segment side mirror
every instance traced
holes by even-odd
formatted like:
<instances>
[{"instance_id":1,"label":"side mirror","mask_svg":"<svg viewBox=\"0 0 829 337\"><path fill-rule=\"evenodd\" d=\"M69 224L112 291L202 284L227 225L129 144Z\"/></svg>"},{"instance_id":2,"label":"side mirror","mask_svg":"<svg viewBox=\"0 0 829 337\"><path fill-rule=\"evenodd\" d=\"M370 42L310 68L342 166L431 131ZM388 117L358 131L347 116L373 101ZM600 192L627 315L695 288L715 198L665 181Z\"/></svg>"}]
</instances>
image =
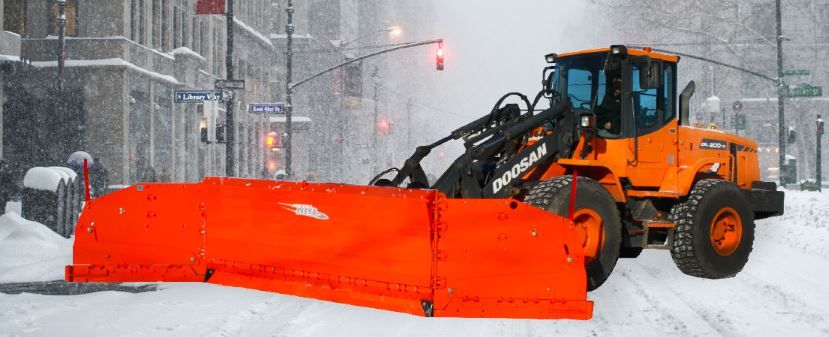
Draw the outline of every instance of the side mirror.
<instances>
[{"instance_id":1,"label":"side mirror","mask_svg":"<svg viewBox=\"0 0 829 337\"><path fill-rule=\"evenodd\" d=\"M644 68L640 70L639 74L640 78L639 80L641 89L658 89L660 86L663 78L662 73L662 64L658 62L652 62L649 60Z\"/></svg>"},{"instance_id":2,"label":"side mirror","mask_svg":"<svg viewBox=\"0 0 829 337\"><path fill-rule=\"evenodd\" d=\"M553 84L555 73L555 66L549 66L544 68L542 76L542 81L544 96L548 98L552 97L553 93Z\"/></svg>"},{"instance_id":3,"label":"side mirror","mask_svg":"<svg viewBox=\"0 0 829 337\"><path fill-rule=\"evenodd\" d=\"M679 125L690 125L689 118L689 112L690 100L693 95L695 91L695 81L690 81L680 95L679 109L680 111L679 121Z\"/></svg>"}]
</instances>

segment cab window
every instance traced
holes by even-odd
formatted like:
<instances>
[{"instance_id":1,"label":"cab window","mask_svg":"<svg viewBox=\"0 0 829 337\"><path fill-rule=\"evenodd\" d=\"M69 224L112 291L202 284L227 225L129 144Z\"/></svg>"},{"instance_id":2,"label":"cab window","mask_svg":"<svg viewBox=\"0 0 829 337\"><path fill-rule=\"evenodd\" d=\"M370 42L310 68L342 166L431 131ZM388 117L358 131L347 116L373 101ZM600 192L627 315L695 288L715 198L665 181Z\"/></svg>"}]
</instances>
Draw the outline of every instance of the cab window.
<instances>
[{"instance_id":1,"label":"cab window","mask_svg":"<svg viewBox=\"0 0 829 337\"><path fill-rule=\"evenodd\" d=\"M631 90L633 103L632 104L636 118L636 124L640 135L654 131L660 128L673 118L673 104L672 93L674 89L672 81L673 73L672 67L658 63L658 66L662 68L662 82L658 88L644 89L640 82L640 72L645 71L648 63L644 62L632 62L632 81Z\"/></svg>"}]
</instances>

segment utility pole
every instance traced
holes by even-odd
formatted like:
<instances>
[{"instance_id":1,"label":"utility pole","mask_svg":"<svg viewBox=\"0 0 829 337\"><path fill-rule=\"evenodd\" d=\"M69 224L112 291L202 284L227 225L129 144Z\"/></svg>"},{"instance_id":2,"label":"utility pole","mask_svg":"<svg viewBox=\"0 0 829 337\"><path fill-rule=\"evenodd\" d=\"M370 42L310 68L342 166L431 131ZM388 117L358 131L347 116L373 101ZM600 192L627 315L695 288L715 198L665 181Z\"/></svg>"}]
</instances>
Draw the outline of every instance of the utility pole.
<instances>
[{"instance_id":1,"label":"utility pole","mask_svg":"<svg viewBox=\"0 0 829 337\"><path fill-rule=\"evenodd\" d=\"M58 83L61 93L64 89L64 81L65 59L65 30L67 22L65 12L65 6L68 0L55 0L59 6L59 14L57 20L59 28L59 49L58 62L59 66L58 73Z\"/></svg>"},{"instance_id":2,"label":"utility pole","mask_svg":"<svg viewBox=\"0 0 829 337\"><path fill-rule=\"evenodd\" d=\"M776 29L777 51L777 56L778 74L777 78L778 106L778 123L779 129L778 135L779 145L779 169L778 173L780 185L784 185L786 181L784 177L784 173L788 173L788 169L786 166L786 138L785 115L784 111L785 103L784 104L786 85L784 80L783 57L783 44L782 17L781 0L776 0Z\"/></svg>"},{"instance_id":3,"label":"utility pole","mask_svg":"<svg viewBox=\"0 0 829 337\"><path fill-rule=\"evenodd\" d=\"M287 24L285 28L285 31L287 35L287 45L286 56L287 60L286 75L286 135L285 139L286 157L286 165L285 170L287 178L291 179L293 175L292 168L292 114L293 110L292 99L292 95L293 87L291 83L292 81L293 35L294 31L293 20L293 15L295 10L293 6L293 0L288 0L288 4L286 9L287 17Z\"/></svg>"},{"instance_id":4,"label":"utility pole","mask_svg":"<svg viewBox=\"0 0 829 337\"><path fill-rule=\"evenodd\" d=\"M235 176L235 129L234 106L235 104L233 94L231 94L226 105L226 125L225 129L226 135L226 176L231 177ZM227 33L226 66L226 80L234 80L234 0L228 0L226 13Z\"/></svg>"},{"instance_id":5,"label":"utility pole","mask_svg":"<svg viewBox=\"0 0 829 337\"><path fill-rule=\"evenodd\" d=\"M414 102L412 98L409 98L407 102L407 127L406 125L407 131L407 141L406 145L409 146L413 145L412 144L411 133L412 127L413 129L412 122L412 117Z\"/></svg>"},{"instance_id":6,"label":"utility pole","mask_svg":"<svg viewBox=\"0 0 829 337\"><path fill-rule=\"evenodd\" d=\"M379 153L378 135L379 131L379 85L380 78L379 75L379 69L376 65L372 74L372 78L374 86L374 94L373 98L374 108L372 142L372 151L374 159L372 160L373 164L373 170L376 171L378 170L378 166L377 162L380 156Z\"/></svg>"}]
</instances>

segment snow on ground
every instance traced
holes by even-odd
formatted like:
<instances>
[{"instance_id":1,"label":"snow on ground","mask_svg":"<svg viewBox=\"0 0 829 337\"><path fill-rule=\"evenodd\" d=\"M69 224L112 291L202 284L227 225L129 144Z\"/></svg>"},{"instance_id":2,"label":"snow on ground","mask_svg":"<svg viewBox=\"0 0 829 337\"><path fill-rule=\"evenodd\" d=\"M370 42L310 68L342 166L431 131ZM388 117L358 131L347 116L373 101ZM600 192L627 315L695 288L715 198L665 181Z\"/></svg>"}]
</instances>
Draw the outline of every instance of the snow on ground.
<instances>
[{"instance_id":1,"label":"snow on ground","mask_svg":"<svg viewBox=\"0 0 829 337\"><path fill-rule=\"evenodd\" d=\"M0 283L15 282L29 282L54 280L63 278L63 267L71 263L72 247L72 240L64 238L39 223L29 221L20 217L19 213L10 212L0 216Z\"/></svg>"},{"instance_id":2,"label":"snow on ground","mask_svg":"<svg viewBox=\"0 0 829 337\"><path fill-rule=\"evenodd\" d=\"M333 336L730 336L829 336L829 281L829 257L826 245L829 235L829 194L788 191L785 217L758 221L754 251L744 271L735 278L724 280L703 280L683 275L675 268L667 251L647 251L638 258L621 260L608 282L588 297L595 302L594 318L589 321L426 318L257 291L204 284L164 284L158 292L135 294L107 292L76 296L0 295L0 336Z\"/></svg>"},{"instance_id":3,"label":"snow on ground","mask_svg":"<svg viewBox=\"0 0 829 337\"><path fill-rule=\"evenodd\" d=\"M17 201L9 201L11 202L7 202L4 206L5 212L14 212L18 214L22 214L22 206L21 202Z\"/></svg>"}]
</instances>

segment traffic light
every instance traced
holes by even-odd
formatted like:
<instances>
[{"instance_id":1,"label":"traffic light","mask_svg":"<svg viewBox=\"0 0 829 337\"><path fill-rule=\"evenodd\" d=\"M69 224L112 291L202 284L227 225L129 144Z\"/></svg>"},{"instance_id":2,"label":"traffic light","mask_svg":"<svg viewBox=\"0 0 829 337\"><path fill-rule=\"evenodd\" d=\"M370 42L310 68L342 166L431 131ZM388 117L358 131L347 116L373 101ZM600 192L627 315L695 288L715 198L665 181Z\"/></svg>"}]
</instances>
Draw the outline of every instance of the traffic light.
<instances>
[{"instance_id":1,"label":"traffic light","mask_svg":"<svg viewBox=\"0 0 829 337\"><path fill-rule=\"evenodd\" d=\"M390 133L391 124L390 120L386 117L380 117L377 122L377 132L382 135L389 135Z\"/></svg>"},{"instance_id":2,"label":"traffic light","mask_svg":"<svg viewBox=\"0 0 829 337\"><path fill-rule=\"evenodd\" d=\"M445 58L445 52L444 47L442 42L440 42L436 53L436 67L437 71L442 71L444 70Z\"/></svg>"},{"instance_id":3,"label":"traffic light","mask_svg":"<svg viewBox=\"0 0 829 337\"><path fill-rule=\"evenodd\" d=\"M279 147L279 137L277 133L275 132L271 132L266 135L265 141L264 143L266 148L271 150L274 151Z\"/></svg>"}]
</instances>

